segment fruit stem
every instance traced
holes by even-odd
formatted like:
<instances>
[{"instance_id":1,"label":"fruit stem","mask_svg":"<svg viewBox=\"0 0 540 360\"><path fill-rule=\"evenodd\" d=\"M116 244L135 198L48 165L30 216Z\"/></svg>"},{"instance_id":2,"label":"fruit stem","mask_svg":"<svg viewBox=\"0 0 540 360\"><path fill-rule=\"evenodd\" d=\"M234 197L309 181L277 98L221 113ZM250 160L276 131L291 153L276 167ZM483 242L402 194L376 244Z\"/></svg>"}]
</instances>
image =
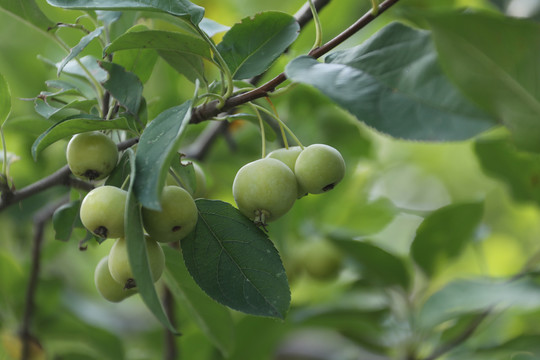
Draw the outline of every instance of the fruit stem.
<instances>
[{"instance_id":1,"label":"fruit stem","mask_svg":"<svg viewBox=\"0 0 540 360\"><path fill-rule=\"evenodd\" d=\"M252 103L250 103L259 121L259 123L261 134L262 150L262 154L261 158L265 158L266 154L266 148L265 133L263 120L261 115L256 106Z\"/></svg>"},{"instance_id":2,"label":"fruit stem","mask_svg":"<svg viewBox=\"0 0 540 360\"><path fill-rule=\"evenodd\" d=\"M377 16L379 11L379 8L377 0L371 0L372 8L372 12L371 12L373 16Z\"/></svg>"},{"instance_id":3,"label":"fruit stem","mask_svg":"<svg viewBox=\"0 0 540 360\"><path fill-rule=\"evenodd\" d=\"M322 31L321 22L318 16L318 13L316 8L312 0L309 0L309 4L312 14L313 19L315 26L316 35L315 42L312 48L313 49L320 47L322 43ZM377 0L372 0L372 2L373 2Z\"/></svg>"},{"instance_id":4,"label":"fruit stem","mask_svg":"<svg viewBox=\"0 0 540 360\"><path fill-rule=\"evenodd\" d=\"M254 106L261 111L265 112L267 114L276 120L280 125L284 127L284 128L298 145L299 146L303 149L304 149L304 147L300 141L296 136L279 117L275 116L272 112L265 108L259 105L251 103L253 107Z\"/></svg>"},{"instance_id":5,"label":"fruit stem","mask_svg":"<svg viewBox=\"0 0 540 360\"><path fill-rule=\"evenodd\" d=\"M282 125L281 122L278 122L285 149L289 149L288 141ZM272 102L269 97L266 97L266 99L269 103L276 117L279 117L277 110Z\"/></svg>"}]
</instances>

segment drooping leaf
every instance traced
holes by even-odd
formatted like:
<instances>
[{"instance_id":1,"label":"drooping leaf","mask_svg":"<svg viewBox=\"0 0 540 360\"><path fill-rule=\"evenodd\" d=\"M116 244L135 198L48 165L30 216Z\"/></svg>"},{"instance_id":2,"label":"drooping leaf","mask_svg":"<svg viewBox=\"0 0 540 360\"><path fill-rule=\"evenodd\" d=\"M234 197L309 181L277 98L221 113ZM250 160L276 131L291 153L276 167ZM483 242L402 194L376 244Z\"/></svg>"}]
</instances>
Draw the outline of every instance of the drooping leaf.
<instances>
[{"instance_id":1,"label":"drooping leaf","mask_svg":"<svg viewBox=\"0 0 540 360\"><path fill-rule=\"evenodd\" d=\"M481 221L483 214L483 203L458 203L446 206L439 209L428 215L420 225L417 231L416 236L411 246L411 253L414 260L428 276L431 276L450 260L458 256L466 245L473 237L476 229Z\"/></svg>"},{"instance_id":2,"label":"drooping leaf","mask_svg":"<svg viewBox=\"0 0 540 360\"><path fill-rule=\"evenodd\" d=\"M0 7L6 11L16 16L22 20L36 27L41 31L46 32L48 28L54 25L54 22L47 18L47 17L40 9L34 0L0 0Z\"/></svg>"},{"instance_id":3,"label":"drooping leaf","mask_svg":"<svg viewBox=\"0 0 540 360\"><path fill-rule=\"evenodd\" d=\"M196 24L200 22L204 15L204 9L186 0L120 0L116 1L102 0L46 0L50 5L58 7L70 9L93 10L137 10L160 11L191 20L192 23Z\"/></svg>"},{"instance_id":4,"label":"drooping leaf","mask_svg":"<svg viewBox=\"0 0 540 360\"><path fill-rule=\"evenodd\" d=\"M487 174L496 178L506 183L512 195L516 200L525 202L534 201L540 204L540 155L519 151L508 139L501 138L497 139L480 139L475 142L474 148L483 169Z\"/></svg>"},{"instance_id":5,"label":"drooping leaf","mask_svg":"<svg viewBox=\"0 0 540 360\"><path fill-rule=\"evenodd\" d=\"M157 30L148 30L144 31L133 31L127 32L119 37L104 50L108 53L129 49L141 49L139 48L179 52L192 55L196 55L207 59L212 60L209 46L201 37L185 33Z\"/></svg>"},{"instance_id":6,"label":"drooping leaf","mask_svg":"<svg viewBox=\"0 0 540 360\"><path fill-rule=\"evenodd\" d=\"M134 73L140 80L144 84L150 77L154 68L154 66L158 58L157 52L152 49L133 49L129 50L118 51L114 55L114 63L118 64L130 72Z\"/></svg>"},{"instance_id":7,"label":"drooping leaf","mask_svg":"<svg viewBox=\"0 0 540 360\"><path fill-rule=\"evenodd\" d=\"M50 102L47 102L39 98L35 100L34 107L35 111L46 119L55 122L59 120L64 119L68 117L72 117L78 114L82 111L89 114L91 108L97 104L97 100L74 100L66 104L63 104L58 107L53 106Z\"/></svg>"},{"instance_id":8,"label":"drooping leaf","mask_svg":"<svg viewBox=\"0 0 540 360\"><path fill-rule=\"evenodd\" d=\"M0 127L2 126L8 117L11 111L11 94L9 86L7 82L4 77L0 73Z\"/></svg>"},{"instance_id":9,"label":"drooping leaf","mask_svg":"<svg viewBox=\"0 0 540 360\"><path fill-rule=\"evenodd\" d=\"M89 45L91 41L100 36L103 31L103 27L98 27L93 31L81 38L78 44L70 50L69 54L62 60L58 66L57 71L57 76L59 76L67 63L75 58Z\"/></svg>"},{"instance_id":10,"label":"drooping leaf","mask_svg":"<svg viewBox=\"0 0 540 360\"><path fill-rule=\"evenodd\" d=\"M166 267L165 278L170 289L180 306L184 308L189 315L212 342L221 352L225 358L231 353L235 338L233 321L229 310L208 297L193 280L184 264L181 253L169 247L164 248L166 260Z\"/></svg>"},{"instance_id":11,"label":"drooping leaf","mask_svg":"<svg viewBox=\"0 0 540 360\"><path fill-rule=\"evenodd\" d=\"M86 69L98 82L102 82L106 81L108 76L107 72L98 65L98 61L94 56L88 55L81 58L80 61ZM68 74L73 75L87 79L90 79L86 71L81 67L77 61L71 60L63 67L63 72ZM57 68L60 66L60 63L56 64Z\"/></svg>"},{"instance_id":12,"label":"drooping leaf","mask_svg":"<svg viewBox=\"0 0 540 360\"><path fill-rule=\"evenodd\" d=\"M199 24L199 28L205 32L209 37L211 37L219 33L227 31L231 28L215 21L207 18L203 18Z\"/></svg>"},{"instance_id":13,"label":"drooping leaf","mask_svg":"<svg viewBox=\"0 0 540 360\"><path fill-rule=\"evenodd\" d=\"M334 244L339 248L358 265L362 274L362 278L368 283L386 287L395 286L400 286L408 290L410 283L410 279L408 270L403 260L379 247L373 244L344 237L335 235L331 237Z\"/></svg>"},{"instance_id":14,"label":"drooping leaf","mask_svg":"<svg viewBox=\"0 0 540 360\"><path fill-rule=\"evenodd\" d=\"M536 280L527 276L516 280L483 278L460 280L452 282L431 296L422 307L418 316L419 325L425 329L429 329L445 321L464 314L481 312L491 309L495 311L508 308L526 310L540 309L540 286Z\"/></svg>"},{"instance_id":15,"label":"drooping leaf","mask_svg":"<svg viewBox=\"0 0 540 360\"><path fill-rule=\"evenodd\" d=\"M48 129L35 140L32 146L32 155L36 160L38 154L49 145L61 139L72 135L89 131L112 129L128 130L129 128L126 118L117 118L113 120L107 121L91 116L80 116L66 119L55 124Z\"/></svg>"},{"instance_id":16,"label":"drooping leaf","mask_svg":"<svg viewBox=\"0 0 540 360\"><path fill-rule=\"evenodd\" d=\"M270 11L258 14L252 17L244 18L241 22L234 25L225 35L222 41L218 46L218 50L227 64L235 80L236 79L246 79L260 74L266 70L292 43L297 38L299 30L299 26L295 19L290 15L283 13Z\"/></svg>"},{"instance_id":17,"label":"drooping leaf","mask_svg":"<svg viewBox=\"0 0 540 360\"><path fill-rule=\"evenodd\" d=\"M122 12L118 11L108 11L96 10L97 19L102 22L107 26L109 26L118 20L119 20L122 15Z\"/></svg>"},{"instance_id":18,"label":"drooping leaf","mask_svg":"<svg viewBox=\"0 0 540 360\"><path fill-rule=\"evenodd\" d=\"M435 16L429 21L443 68L460 90L480 107L502 121L513 135L516 144L528 150L540 151L540 123L537 118L540 111L540 94L538 87L540 78L540 24L529 20L506 17L492 13L457 13Z\"/></svg>"},{"instance_id":19,"label":"drooping leaf","mask_svg":"<svg viewBox=\"0 0 540 360\"><path fill-rule=\"evenodd\" d=\"M230 204L216 200L197 199L196 203L199 211L199 217L196 229L181 242L184 259L190 273L201 288L213 299L233 309L249 314L284 319L290 305L290 292L285 271L278 253L271 241L265 233Z\"/></svg>"},{"instance_id":20,"label":"drooping leaf","mask_svg":"<svg viewBox=\"0 0 540 360\"><path fill-rule=\"evenodd\" d=\"M175 180L180 182L180 186L187 190L190 194L194 194L196 191L196 176L194 167L192 162L186 160L182 162L182 154L178 153L176 157L172 159L170 165L170 169L174 174Z\"/></svg>"},{"instance_id":21,"label":"drooping leaf","mask_svg":"<svg viewBox=\"0 0 540 360\"><path fill-rule=\"evenodd\" d=\"M79 200L75 200L60 207L54 212L52 220L55 233L55 239L63 241L68 241L70 238L74 227L82 226L79 216L79 212L81 201Z\"/></svg>"},{"instance_id":22,"label":"drooping leaf","mask_svg":"<svg viewBox=\"0 0 540 360\"><path fill-rule=\"evenodd\" d=\"M305 83L313 86L368 125L379 131L398 138L428 141L450 141L467 139L496 125L496 121L470 103L447 79L440 68L435 50L429 32L410 28L398 23L393 23L382 29L363 44L350 50L338 51L326 57L324 65L308 56L302 56L289 63L285 69L286 75L294 81Z\"/></svg>"},{"instance_id":23,"label":"drooping leaf","mask_svg":"<svg viewBox=\"0 0 540 360\"><path fill-rule=\"evenodd\" d=\"M120 105L124 107L132 114L137 114L139 109L142 97L143 87L142 83L134 73L127 71L121 66L114 63L106 62L101 62L98 64L110 74L108 80L103 83L103 87L109 91L112 97L116 99Z\"/></svg>"},{"instance_id":24,"label":"drooping leaf","mask_svg":"<svg viewBox=\"0 0 540 360\"><path fill-rule=\"evenodd\" d=\"M175 51L158 50L159 56L163 58L169 65L179 73L183 75L190 81L193 83L195 83L197 79L204 83L208 83L205 77L204 64L202 58L196 55L189 54Z\"/></svg>"},{"instance_id":25,"label":"drooping leaf","mask_svg":"<svg viewBox=\"0 0 540 360\"><path fill-rule=\"evenodd\" d=\"M191 100L180 105L166 110L151 121L143 133L139 141L136 157L136 164L137 164L135 176L134 191L138 199L144 207L156 210L161 210L161 193L166 177L169 165L178 148L180 138L189 122L191 115Z\"/></svg>"},{"instance_id":26,"label":"drooping leaf","mask_svg":"<svg viewBox=\"0 0 540 360\"><path fill-rule=\"evenodd\" d=\"M134 185L136 177L136 160L132 148L126 151L130 159L131 177L126 203L125 222L125 229L128 257L138 291L142 299L148 308L153 314L167 329L176 334L177 332L166 315L155 288L149 264L145 237L142 222L141 211L141 207L135 196L134 189Z\"/></svg>"}]
</instances>

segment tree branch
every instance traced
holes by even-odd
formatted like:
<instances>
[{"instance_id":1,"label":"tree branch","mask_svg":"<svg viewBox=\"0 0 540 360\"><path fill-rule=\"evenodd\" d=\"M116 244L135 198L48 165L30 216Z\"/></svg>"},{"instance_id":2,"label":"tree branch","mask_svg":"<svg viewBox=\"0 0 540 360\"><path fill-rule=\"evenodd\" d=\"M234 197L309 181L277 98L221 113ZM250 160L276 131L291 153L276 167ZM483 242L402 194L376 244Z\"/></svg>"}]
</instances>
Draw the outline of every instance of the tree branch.
<instances>
[{"instance_id":1,"label":"tree branch","mask_svg":"<svg viewBox=\"0 0 540 360\"><path fill-rule=\"evenodd\" d=\"M206 104L194 108L192 112L191 123L198 123L216 116L220 113L229 110L238 106L265 96L274 91L279 84L283 83L287 78L283 72L277 76L266 83L255 89L239 95L227 99L224 106L219 110L217 106L219 102L216 100ZM379 5L379 11L375 15L371 10L365 14L357 21L347 29L322 46L311 51L309 55L315 58L319 57L330 51L367 25L400 0L386 0Z\"/></svg>"},{"instance_id":2,"label":"tree branch","mask_svg":"<svg viewBox=\"0 0 540 360\"><path fill-rule=\"evenodd\" d=\"M82 180L72 177L69 167L66 165L58 170L54 173L20 190L7 193L2 192L2 197L0 200L0 212L12 205L43 191L56 186L66 186L89 191L95 187L92 184ZM138 142L138 139L133 138L117 144L119 150L124 150L132 146Z\"/></svg>"}]
</instances>

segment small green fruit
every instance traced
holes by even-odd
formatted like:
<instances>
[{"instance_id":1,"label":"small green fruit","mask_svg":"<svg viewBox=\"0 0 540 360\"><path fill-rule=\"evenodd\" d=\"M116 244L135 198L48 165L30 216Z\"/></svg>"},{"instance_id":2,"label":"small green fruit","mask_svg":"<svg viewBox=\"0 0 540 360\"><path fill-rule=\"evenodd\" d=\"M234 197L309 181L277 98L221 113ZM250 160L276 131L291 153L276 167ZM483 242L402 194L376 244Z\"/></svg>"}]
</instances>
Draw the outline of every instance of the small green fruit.
<instances>
[{"instance_id":1,"label":"small green fruit","mask_svg":"<svg viewBox=\"0 0 540 360\"><path fill-rule=\"evenodd\" d=\"M77 177L89 180L98 180L103 179L109 175L116 166L118 159L118 150L116 144L107 136L99 132L88 132L74 135L67 145L66 156L68 165L72 173Z\"/></svg>"},{"instance_id":2,"label":"small green fruit","mask_svg":"<svg viewBox=\"0 0 540 360\"><path fill-rule=\"evenodd\" d=\"M101 186L90 191L83 200L80 209L80 217L83 224L87 229L96 235L103 238L116 238L124 236L124 215L127 196L127 192L119 188L111 186Z\"/></svg>"},{"instance_id":3,"label":"small green fruit","mask_svg":"<svg viewBox=\"0 0 540 360\"><path fill-rule=\"evenodd\" d=\"M345 174L345 162L339 151L330 146L322 144L314 144L305 148L299 155L295 164L295 175L300 185L308 192L314 194L322 193L333 189L343 178Z\"/></svg>"},{"instance_id":4,"label":"small green fruit","mask_svg":"<svg viewBox=\"0 0 540 360\"><path fill-rule=\"evenodd\" d=\"M131 266L129 262L127 248L127 242L125 238L118 238L111 248L109 255L108 268L113 279L126 289L131 289L137 286L136 285ZM153 281L156 282L162 275L165 265L165 260L163 251L160 245L154 240L148 236L145 236L148 261Z\"/></svg>"},{"instance_id":5,"label":"small green fruit","mask_svg":"<svg viewBox=\"0 0 540 360\"><path fill-rule=\"evenodd\" d=\"M299 146L295 146L287 148L281 148L273 151L268 154L267 157L276 159L281 161L287 165L291 170L291 171L295 172L295 164L297 159L299 155L303 149ZM297 183L298 189L298 199L306 195L307 195L307 191L305 191L299 183Z\"/></svg>"},{"instance_id":6,"label":"small green fruit","mask_svg":"<svg viewBox=\"0 0 540 360\"><path fill-rule=\"evenodd\" d=\"M342 266L343 260L343 255L335 246L326 240L322 239L319 239L314 241L310 241L304 244L300 250L300 261L304 269L312 278L320 280L328 280L337 276Z\"/></svg>"},{"instance_id":7,"label":"small green fruit","mask_svg":"<svg viewBox=\"0 0 540 360\"><path fill-rule=\"evenodd\" d=\"M176 186L166 186L163 190L161 198L162 211L158 211L145 208L142 209L142 216L144 227L149 235L160 242L168 242L179 241L189 234L195 228L198 218L198 211L194 201L190 194L183 188Z\"/></svg>"},{"instance_id":8,"label":"small green fruit","mask_svg":"<svg viewBox=\"0 0 540 360\"><path fill-rule=\"evenodd\" d=\"M136 289L125 289L123 285L113 279L109 269L108 256L106 256L99 262L95 270L94 277L95 286L100 294L107 300L113 302L119 302L132 295L138 292Z\"/></svg>"},{"instance_id":9,"label":"small green fruit","mask_svg":"<svg viewBox=\"0 0 540 360\"><path fill-rule=\"evenodd\" d=\"M238 171L234 180L232 189L234 198L239 210L246 216L259 224L263 225L270 221L274 221L289 211L293 205L297 197L297 183L294 174L289 167L282 162L272 158L264 158L252 162L245 165Z\"/></svg>"}]
</instances>

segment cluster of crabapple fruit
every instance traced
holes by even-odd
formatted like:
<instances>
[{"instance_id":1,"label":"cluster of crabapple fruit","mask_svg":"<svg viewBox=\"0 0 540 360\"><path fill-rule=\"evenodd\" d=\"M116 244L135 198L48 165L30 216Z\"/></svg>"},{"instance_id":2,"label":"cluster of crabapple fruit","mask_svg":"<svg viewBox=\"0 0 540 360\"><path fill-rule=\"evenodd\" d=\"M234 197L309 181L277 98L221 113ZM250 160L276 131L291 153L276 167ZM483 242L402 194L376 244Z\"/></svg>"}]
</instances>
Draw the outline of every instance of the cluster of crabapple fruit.
<instances>
[{"instance_id":1,"label":"cluster of crabapple fruit","mask_svg":"<svg viewBox=\"0 0 540 360\"><path fill-rule=\"evenodd\" d=\"M126 237L124 223L127 194L126 190L110 185L101 185L90 191L83 199L80 209L80 217L84 226L95 235L102 238L116 239L108 255L99 262L96 268L94 280L98 292L106 299L113 302L118 302L136 293L137 287L128 258L127 243L130 239ZM160 277L164 269L164 254L160 244L179 241L189 234L194 229L199 215L192 196L200 196L205 187L204 175L199 166L194 166L197 185L197 193L191 194L179 185L173 185L175 178L168 179L161 196L161 211L142 208L141 212L143 225L146 232L145 236L149 267L155 283ZM99 132L87 132L73 136L68 144L66 154L68 165L75 176L87 180L100 180L106 178L116 166L118 159L117 145L107 136Z\"/></svg>"},{"instance_id":2,"label":"cluster of crabapple fruit","mask_svg":"<svg viewBox=\"0 0 540 360\"><path fill-rule=\"evenodd\" d=\"M258 225L264 226L267 222L274 221L289 211L296 200L308 194L319 194L331 190L343 179L345 172L345 162L339 151L332 147L324 144L313 144L306 147L298 146L283 148L270 152L266 157L249 163L243 166L237 173L233 183L233 195L239 210Z\"/></svg>"}]
</instances>

